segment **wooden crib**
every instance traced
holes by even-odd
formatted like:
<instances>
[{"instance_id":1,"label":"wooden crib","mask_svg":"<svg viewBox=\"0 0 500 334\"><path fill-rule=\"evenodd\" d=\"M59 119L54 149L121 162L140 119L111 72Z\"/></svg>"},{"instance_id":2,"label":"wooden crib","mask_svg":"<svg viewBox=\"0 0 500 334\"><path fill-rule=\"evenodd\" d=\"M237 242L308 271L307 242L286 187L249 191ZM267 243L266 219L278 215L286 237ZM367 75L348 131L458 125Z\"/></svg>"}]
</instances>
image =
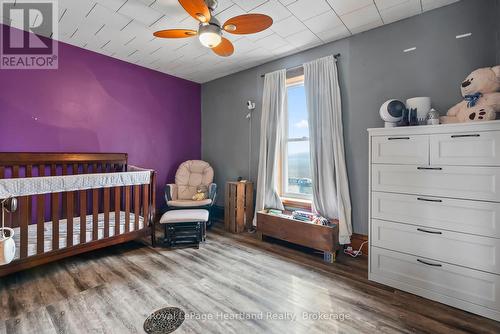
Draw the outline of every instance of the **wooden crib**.
<instances>
[{"instance_id":1,"label":"wooden crib","mask_svg":"<svg viewBox=\"0 0 500 334\"><path fill-rule=\"evenodd\" d=\"M27 195L18 197L18 209L13 213L7 213L5 225L14 229L17 249L15 261L0 267L0 277L15 272L85 252L151 235L153 246L155 239L153 219L155 212L155 172L142 170L130 168L127 163L127 154L119 153L0 153L0 179L12 179L4 182L17 182L16 178L25 178L21 182L35 180L30 178L51 176L37 181L68 179L60 176L77 175L74 179L89 177L106 179L107 173L118 173L113 175L119 178L134 175L132 169L149 180L139 184L121 185L93 187L88 189L71 191L52 191L48 193ZM92 176L83 174L99 174Z\"/></svg>"}]
</instances>

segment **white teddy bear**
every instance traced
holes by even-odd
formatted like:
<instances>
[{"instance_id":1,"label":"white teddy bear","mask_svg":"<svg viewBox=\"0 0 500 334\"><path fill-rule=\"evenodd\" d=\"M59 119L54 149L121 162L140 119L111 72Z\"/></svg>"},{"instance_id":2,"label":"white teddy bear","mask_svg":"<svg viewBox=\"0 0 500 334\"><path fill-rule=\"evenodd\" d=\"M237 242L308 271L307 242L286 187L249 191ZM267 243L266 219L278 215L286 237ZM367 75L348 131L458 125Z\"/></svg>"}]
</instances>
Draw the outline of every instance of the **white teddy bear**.
<instances>
[{"instance_id":1,"label":"white teddy bear","mask_svg":"<svg viewBox=\"0 0 500 334\"><path fill-rule=\"evenodd\" d=\"M474 71L461 83L461 90L464 100L448 110L447 116L441 116L441 123L452 123L476 121L484 121L496 119L496 113L500 112L500 65L490 68L482 68Z\"/></svg>"}]
</instances>

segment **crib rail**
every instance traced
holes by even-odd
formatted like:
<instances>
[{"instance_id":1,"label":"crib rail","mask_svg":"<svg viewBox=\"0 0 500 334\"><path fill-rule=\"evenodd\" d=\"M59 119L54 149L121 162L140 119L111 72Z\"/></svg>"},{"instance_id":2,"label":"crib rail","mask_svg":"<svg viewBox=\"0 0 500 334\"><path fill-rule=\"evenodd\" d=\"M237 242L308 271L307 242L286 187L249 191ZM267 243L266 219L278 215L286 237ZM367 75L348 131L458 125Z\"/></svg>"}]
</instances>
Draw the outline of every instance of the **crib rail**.
<instances>
[{"instance_id":1,"label":"crib rail","mask_svg":"<svg viewBox=\"0 0 500 334\"><path fill-rule=\"evenodd\" d=\"M50 153L38 152L34 153L22 152L2 152L0 155L0 179L9 178L18 178L44 176L71 175L81 174L118 172L127 170L127 159L128 157L126 153ZM14 228L20 226L21 216L20 210L12 216ZM62 209L65 213L68 203L67 194L62 194ZM78 207L78 196L74 196L74 207ZM37 202L42 206L45 200L41 199ZM31 206L33 201L28 198L28 205Z\"/></svg>"},{"instance_id":2,"label":"crib rail","mask_svg":"<svg viewBox=\"0 0 500 334\"><path fill-rule=\"evenodd\" d=\"M14 228L19 233L18 244L19 251L16 260L7 266L0 266L0 276L71 255L144 236L150 233L154 241L153 219L155 212L155 173L151 170L149 183L79 190L27 195L18 197L18 210L14 213L6 213L6 226ZM65 236L60 235L65 232Z\"/></svg>"}]
</instances>

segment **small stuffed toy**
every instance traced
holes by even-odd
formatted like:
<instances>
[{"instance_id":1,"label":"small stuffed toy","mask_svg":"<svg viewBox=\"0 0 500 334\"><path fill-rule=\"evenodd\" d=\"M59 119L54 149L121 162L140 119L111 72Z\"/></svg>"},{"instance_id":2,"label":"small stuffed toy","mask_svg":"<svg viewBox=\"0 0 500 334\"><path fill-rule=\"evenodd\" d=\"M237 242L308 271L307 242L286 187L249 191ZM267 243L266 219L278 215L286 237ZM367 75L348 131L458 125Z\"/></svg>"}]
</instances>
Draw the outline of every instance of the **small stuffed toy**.
<instances>
[{"instance_id":1,"label":"small stuffed toy","mask_svg":"<svg viewBox=\"0 0 500 334\"><path fill-rule=\"evenodd\" d=\"M207 194L208 190L206 186L205 186L202 185L197 187L197 192L192 198L192 200L197 201L201 201L207 198Z\"/></svg>"},{"instance_id":2,"label":"small stuffed toy","mask_svg":"<svg viewBox=\"0 0 500 334\"><path fill-rule=\"evenodd\" d=\"M461 90L464 100L448 110L447 115L441 117L441 124L477 121L496 120L496 113L500 113L500 65L490 68L482 68L474 71L461 83Z\"/></svg>"}]
</instances>

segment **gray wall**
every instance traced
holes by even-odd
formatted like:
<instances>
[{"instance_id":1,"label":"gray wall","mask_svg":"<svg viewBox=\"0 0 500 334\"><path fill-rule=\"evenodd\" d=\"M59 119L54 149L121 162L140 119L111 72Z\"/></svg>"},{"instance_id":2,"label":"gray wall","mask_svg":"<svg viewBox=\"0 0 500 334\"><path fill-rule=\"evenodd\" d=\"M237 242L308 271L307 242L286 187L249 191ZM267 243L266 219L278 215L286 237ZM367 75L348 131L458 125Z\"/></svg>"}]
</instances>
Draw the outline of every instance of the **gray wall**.
<instances>
[{"instance_id":1,"label":"gray wall","mask_svg":"<svg viewBox=\"0 0 500 334\"><path fill-rule=\"evenodd\" d=\"M261 100L263 84L261 74L283 68L292 67L323 56L340 53L339 69L343 102L343 117L346 154L353 210L354 233L367 234L368 144L367 128L384 126L378 115L379 106L389 98L405 99L416 96L431 96L434 107L443 113L461 99L459 85L467 74L476 68L493 65L496 60L496 35L498 15L497 0L463 0L458 3L309 50L203 84L202 89L202 156L214 166L216 173L216 182L223 188L225 181L241 176L255 180L257 175ZM255 100L257 105L253 121L252 160L252 173L248 175L248 144L249 124L245 117L247 100ZM472 32L472 38L456 40L455 35ZM415 52L403 54L402 50L414 46L418 47ZM218 199L218 205L223 205L223 190Z\"/></svg>"}]
</instances>

